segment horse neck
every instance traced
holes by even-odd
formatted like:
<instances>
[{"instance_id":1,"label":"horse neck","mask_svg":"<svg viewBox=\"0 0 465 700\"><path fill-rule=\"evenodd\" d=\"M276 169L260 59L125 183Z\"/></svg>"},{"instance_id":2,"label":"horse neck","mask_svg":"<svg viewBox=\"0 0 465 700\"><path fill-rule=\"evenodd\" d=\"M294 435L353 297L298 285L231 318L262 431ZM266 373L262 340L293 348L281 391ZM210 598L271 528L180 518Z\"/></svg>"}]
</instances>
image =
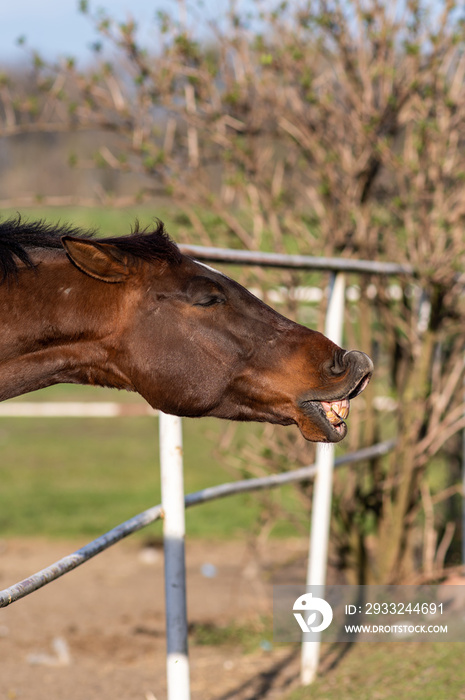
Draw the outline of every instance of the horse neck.
<instances>
[{"instance_id":1,"label":"horse neck","mask_svg":"<svg viewBox=\"0 0 465 700\"><path fill-rule=\"evenodd\" d=\"M118 322L124 303L122 285L106 284L83 275L62 256L56 260L39 265L35 270L20 270L17 281L10 281L0 286L0 322L2 330L0 341L0 401L58 383L96 384L132 390L131 383L112 362L110 356L118 335Z\"/></svg>"}]
</instances>

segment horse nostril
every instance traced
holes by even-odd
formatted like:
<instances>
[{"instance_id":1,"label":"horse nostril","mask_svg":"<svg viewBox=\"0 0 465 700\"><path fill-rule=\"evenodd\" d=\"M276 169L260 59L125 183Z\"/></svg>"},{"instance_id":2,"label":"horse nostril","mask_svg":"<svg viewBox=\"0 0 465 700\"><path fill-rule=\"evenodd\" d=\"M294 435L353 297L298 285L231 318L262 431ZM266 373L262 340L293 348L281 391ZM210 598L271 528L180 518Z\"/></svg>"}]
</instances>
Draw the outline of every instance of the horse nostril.
<instances>
[{"instance_id":1,"label":"horse nostril","mask_svg":"<svg viewBox=\"0 0 465 700\"><path fill-rule=\"evenodd\" d=\"M331 366L329 368L329 372L333 375L337 376L343 374L347 369L347 363L343 361L346 353L342 354L337 353L333 359Z\"/></svg>"}]
</instances>

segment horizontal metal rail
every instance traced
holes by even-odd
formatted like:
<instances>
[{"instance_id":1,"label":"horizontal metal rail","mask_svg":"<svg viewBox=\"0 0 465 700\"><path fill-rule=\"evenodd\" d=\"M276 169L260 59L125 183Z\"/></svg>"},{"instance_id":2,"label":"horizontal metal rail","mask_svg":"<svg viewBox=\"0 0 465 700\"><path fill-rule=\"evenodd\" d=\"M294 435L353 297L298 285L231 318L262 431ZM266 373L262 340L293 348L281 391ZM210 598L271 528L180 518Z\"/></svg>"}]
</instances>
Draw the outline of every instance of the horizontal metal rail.
<instances>
[{"instance_id":1,"label":"horizontal metal rail","mask_svg":"<svg viewBox=\"0 0 465 700\"><path fill-rule=\"evenodd\" d=\"M79 566L124 538L163 517L163 510L160 504L137 515L114 528L73 553L64 557L53 564L0 592L0 608L5 607L35 591ZM307 480L315 477L316 465L312 465L288 472L223 484L211 487L189 494L185 498L185 506L189 507L231 495L277 487L290 483ZM390 440L347 454L335 460L336 467L384 455L394 448L396 441Z\"/></svg>"},{"instance_id":2,"label":"horizontal metal rail","mask_svg":"<svg viewBox=\"0 0 465 700\"><path fill-rule=\"evenodd\" d=\"M179 245L181 252L197 259L212 262L220 262L229 264L250 265L289 269L314 270L341 272L352 272L379 275L414 275L414 270L413 266L387 262L380 262L345 258L317 257L302 255L290 255L267 252L249 251L190 245Z\"/></svg>"}]
</instances>

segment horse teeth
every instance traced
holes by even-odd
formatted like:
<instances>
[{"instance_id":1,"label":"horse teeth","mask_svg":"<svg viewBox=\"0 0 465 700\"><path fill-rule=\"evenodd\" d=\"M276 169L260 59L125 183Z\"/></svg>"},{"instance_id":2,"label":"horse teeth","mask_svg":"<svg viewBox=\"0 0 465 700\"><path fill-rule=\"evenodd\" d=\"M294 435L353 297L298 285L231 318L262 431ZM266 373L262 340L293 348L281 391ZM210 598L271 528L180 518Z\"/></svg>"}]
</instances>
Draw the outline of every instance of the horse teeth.
<instances>
[{"instance_id":1,"label":"horse teeth","mask_svg":"<svg viewBox=\"0 0 465 700\"><path fill-rule=\"evenodd\" d=\"M350 404L349 400L346 399L332 403L331 407L333 412L337 414L340 418L344 419L348 417L349 414Z\"/></svg>"},{"instance_id":2,"label":"horse teeth","mask_svg":"<svg viewBox=\"0 0 465 700\"><path fill-rule=\"evenodd\" d=\"M325 411L326 416L329 422L335 425L340 423L342 419L343 420L347 418L349 414L350 404L349 399L345 399L332 402L322 402L322 405Z\"/></svg>"}]
</instances>

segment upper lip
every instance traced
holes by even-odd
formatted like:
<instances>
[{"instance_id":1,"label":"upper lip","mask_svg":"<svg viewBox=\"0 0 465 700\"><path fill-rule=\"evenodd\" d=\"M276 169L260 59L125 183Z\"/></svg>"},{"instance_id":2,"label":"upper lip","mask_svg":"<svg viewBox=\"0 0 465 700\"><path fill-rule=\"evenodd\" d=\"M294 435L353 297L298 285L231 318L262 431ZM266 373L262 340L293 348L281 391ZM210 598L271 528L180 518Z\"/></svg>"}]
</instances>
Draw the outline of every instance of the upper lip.
<instances>
[{"instance_id":1,"label":"upper lip","mask_svg":"<svg viewBox=\"0 0 465 700\"><path fill-rule=\"evenodd\" d=\"M332 403L346 399L351 400L360 394L364 390L371 378L371 373L365 375L357 381L354 384L349 390L345 389L342 393L334 392L332 396L316 395L311 395L301 399L299 403L303 407L309 403L320 403L323 401L328 403Z\"/></svg>"}]
</instances>

